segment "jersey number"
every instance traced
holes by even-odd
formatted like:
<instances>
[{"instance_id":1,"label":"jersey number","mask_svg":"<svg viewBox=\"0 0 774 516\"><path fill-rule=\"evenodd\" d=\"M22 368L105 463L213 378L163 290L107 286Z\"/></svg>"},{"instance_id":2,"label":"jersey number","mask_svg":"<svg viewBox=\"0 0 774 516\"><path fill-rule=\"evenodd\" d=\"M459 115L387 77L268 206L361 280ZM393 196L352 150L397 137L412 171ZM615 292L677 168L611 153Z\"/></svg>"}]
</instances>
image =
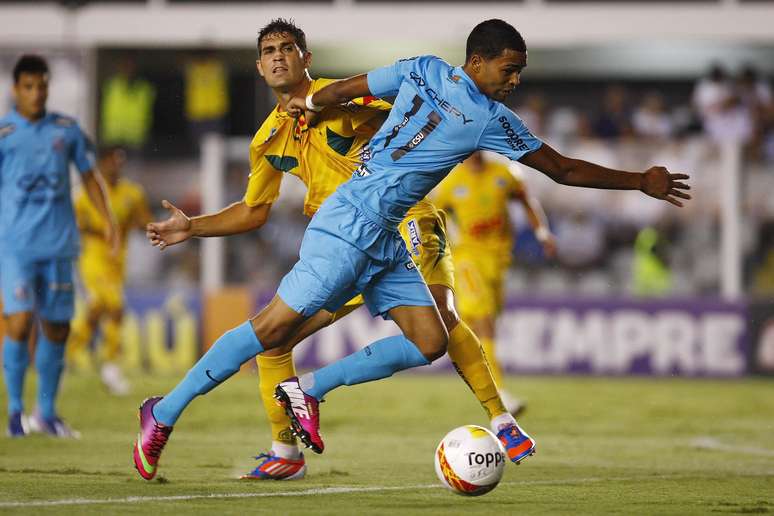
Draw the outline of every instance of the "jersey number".
<instances>
[{"instance_id":1,"label":"jersey number","mask_svg":"<svg viewBox=\"0 0 774 516\"><path fill-rule=\"evenodd\" d=\"M391 154L392 161L397 161L424 141L427 136L434 130L442 120L440 115L435 111L431 111L427 116L428 121L419 132L414 135L408 142L394 150ZM404 114L404 118L402 122L394 127L391 134L385 140L384 148L386 148L389 144L408 123L411 118L419 111L424 102L418 95L415 95L412 101L412 108Z\"/></svg>"}]
</instances>

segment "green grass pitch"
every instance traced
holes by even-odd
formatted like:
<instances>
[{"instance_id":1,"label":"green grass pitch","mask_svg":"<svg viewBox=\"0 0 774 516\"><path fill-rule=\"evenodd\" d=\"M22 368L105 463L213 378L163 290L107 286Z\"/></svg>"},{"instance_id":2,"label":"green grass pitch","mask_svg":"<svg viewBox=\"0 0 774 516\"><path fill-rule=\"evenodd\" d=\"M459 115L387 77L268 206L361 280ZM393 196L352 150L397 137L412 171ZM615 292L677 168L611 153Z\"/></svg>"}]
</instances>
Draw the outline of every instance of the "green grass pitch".
<instances>
[{"instance_id":1,"label":"green grass pitch","mask_svg":"<svg viewBox=\"0 0 774 516\"><path fill-rule=\"evenodd\" d=\"M244 482L236 478L254 465L251 456L269 444L268 427L259 409L256 377L244 372L205 397L196 400L179 421L162 458L159 477L151 482L142 481L131 464L131 443L137 432L136 407L144 397L169 390L177 378L134 377L134 394L121 400L105 394L95 376L67 376L63 389L60 412L84 434L80 441L59 441L35 435L18 441L0 437L0 513L55 514L421 514L774 514L774 381L763 379L726 380L554 377L510 377L508 388L529 400L529 409L520 422L538 441L537 454L520 466L508 464L502 484L492 492L480 498L462 498L441 487L433 470L433 452L440 438L451 428L468 423L487 425L484 414L462 382L452 375L399 375L391 379L333 392L321 409L326 451L322 456L307 452L309 471L306 480L291 482ZM33 394L33 379L28 379L28 394ZM0 403L5 404L5 391L0 389Z\"/></svg>"}]
</instances>

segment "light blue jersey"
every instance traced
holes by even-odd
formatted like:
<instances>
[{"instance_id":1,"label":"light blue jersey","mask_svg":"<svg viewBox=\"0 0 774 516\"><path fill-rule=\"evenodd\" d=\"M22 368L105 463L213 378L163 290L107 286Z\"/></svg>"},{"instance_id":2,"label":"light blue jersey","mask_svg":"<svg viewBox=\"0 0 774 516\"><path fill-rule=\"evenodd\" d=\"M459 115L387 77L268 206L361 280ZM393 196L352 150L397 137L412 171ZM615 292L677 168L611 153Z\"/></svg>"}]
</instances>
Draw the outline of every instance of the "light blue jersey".
<instances>
[{"instance_id":1,"label":"light blue jersey","mask_svg":"<svg viewBox=\"0 0 774 516\"><path fill-rule=\"evenodd\" d=\"M396 97L390 115L364 151L364 164L352 179L340 187L339 192L386 229L395 229L409 208L423 198L457 165L478 149L494 151L515 161L539 148L543 143L530 133L519 117L504 105L485 96L461 67L455 67L434 56L422 56L398 61L392 65L371 71L367 76L369 91L376 97Z\"/></svg>"},{"instance_id":2,"label":"light blue jersey","mask_svg":"<svg viewBox=\"0 0 774 516\"><path fill-rule=\"evenodd\" d=\"M73 258L78 254L78 232L72 207L69 165L71 161L82 174L95 167L92 146L74 119L55 113L49 113L33 123L14 110L0 120L0 255L11 256L27 261Z\"/></svg>"}]
</instances>

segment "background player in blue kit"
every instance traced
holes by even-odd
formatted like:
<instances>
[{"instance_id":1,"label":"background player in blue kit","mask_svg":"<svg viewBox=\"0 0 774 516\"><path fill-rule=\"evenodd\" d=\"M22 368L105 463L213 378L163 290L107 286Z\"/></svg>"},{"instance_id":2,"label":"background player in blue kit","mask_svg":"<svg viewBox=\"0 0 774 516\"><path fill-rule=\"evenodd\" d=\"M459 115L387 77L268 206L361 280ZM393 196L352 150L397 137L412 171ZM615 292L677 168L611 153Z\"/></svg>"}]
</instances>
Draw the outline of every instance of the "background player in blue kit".
<instances>
[{"instance_id":1,"label":"background player in blue kit","mask_svg":"<svg viewBox=\"0 0 774 516\"><path fill-rule=\"evenodd\" d=\"M8 435L15 437L24 436L28 430L39 431L58 437L77 436L56 413L55 404L63 366L64 347L73 313L72 261L78 255L78 232L72 207L69 168L71 162L75 165L91 200L108 222L105 237L112 242L116 242L116 234L103 188L95 171L92 146L74 119L45 110L48 93L48 65L40 56L25 55L18 60L13 71L15 108L0 120L0 282L7 333L3 342L3 367L9 402ZM23 383L29 359L27 346L36 311L41 323L35 355L35 363L38 374L37 411L27 421L23 414Z\"/></svg>"},{"instance_id":2,"label":"background player in blue kit","mask_svg":"<svg viewBox=\"0 0 774 516\"><path fill-rule=\"evenodd\" d=\"M488 20L475 27L468 38L466 64L457 68L432 55L410 59L327 86L310 96L290 100L288 112L321 111L325 107L367 95L396 97L389 118L373 138L364 157L364 165L324 203L307 228L297 264L282 280L275 298L257 316L223 335L165 398L148 398L140 408L141 432L134 449L134 462L143 477L151 479L176 419L195 396L205 394L237 371L240 365L262 351L278 346L318 309L334 311L360 291L372 314L394 319L403 334L374 342L357 352L312 373L282 382L276 391L302 441L319 453L325 447L319 433L319 400L332 389L387 377L398 371L431 363L446 352L447 334L436 307L396 228L409 208L426 195L455 166L477 149L492 150L537 169L561 184L599 188L636 189L679 206L679 198L688 199L683 174L670 174L664 167L653 167L642 173L618 171L563 156L534 137L517 116L501 103L515 88L527 60L526 46L519 32L502 20ZM535 441L515 426L510 438L520 443L511 460L519 462L534 451Z\"/></svg>"}]
</instances>

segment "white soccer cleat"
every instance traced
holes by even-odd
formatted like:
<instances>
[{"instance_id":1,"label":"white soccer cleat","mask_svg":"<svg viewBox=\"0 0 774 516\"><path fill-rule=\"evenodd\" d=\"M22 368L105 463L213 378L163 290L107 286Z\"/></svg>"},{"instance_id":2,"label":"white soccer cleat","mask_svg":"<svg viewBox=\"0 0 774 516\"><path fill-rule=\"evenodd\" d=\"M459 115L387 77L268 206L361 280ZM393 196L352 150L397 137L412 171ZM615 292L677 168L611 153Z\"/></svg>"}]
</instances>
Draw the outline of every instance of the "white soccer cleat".
<instances>
[{"instance_id":1,"label":"white soccer cleat","mask_svg":"<svg viewBox=\"0 0 774 516\"><path fill-rule=\"evenodd\" d=\"M110 393L116 396L125 396L129 394L130 390L130 385L120 368L114 363L110 362L105 362L101 368L100 375L102 382Z\"/></svg>"}]
</instances>

